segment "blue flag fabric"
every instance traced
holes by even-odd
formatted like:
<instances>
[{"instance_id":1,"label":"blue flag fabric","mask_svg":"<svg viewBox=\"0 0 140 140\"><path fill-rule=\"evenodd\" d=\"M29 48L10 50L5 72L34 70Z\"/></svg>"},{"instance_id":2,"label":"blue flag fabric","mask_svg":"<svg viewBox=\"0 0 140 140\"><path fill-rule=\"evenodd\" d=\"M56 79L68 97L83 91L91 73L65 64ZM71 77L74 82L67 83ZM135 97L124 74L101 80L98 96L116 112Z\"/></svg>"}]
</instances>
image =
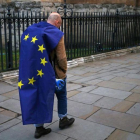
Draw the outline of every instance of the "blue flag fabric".
<instances>
[{"instance_id":1,"label":"blue flag fabric","mask_svg":"<svg viewBox=\"0 0 140 140\"><path fill-rule=\"evenodd\" d=\"M18 84L19 90L20 100L22 115L23 125L30 124L36 124L49 123L52 121L53 107L54 98L55 86L55 73L53 68L49 60L49 55L52 50L56 47L63 35L63 33L59 29L52 25L46 22L43 21L36 24L34 24L27 28L22 35L21 40L20 57L19 76L19 80Z\"/></svg>"}]
</instances>

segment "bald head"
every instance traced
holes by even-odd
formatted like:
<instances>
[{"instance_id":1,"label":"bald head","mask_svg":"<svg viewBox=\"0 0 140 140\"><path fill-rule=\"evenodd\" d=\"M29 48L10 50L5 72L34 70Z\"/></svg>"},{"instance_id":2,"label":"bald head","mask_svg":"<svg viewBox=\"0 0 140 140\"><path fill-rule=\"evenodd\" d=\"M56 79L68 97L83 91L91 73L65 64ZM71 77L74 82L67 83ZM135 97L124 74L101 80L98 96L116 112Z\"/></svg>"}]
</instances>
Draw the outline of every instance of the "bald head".
<instances>
[{"instance_id":1,"label":"bald head","mask_svg":"<svg viewBox=\"0 0 140 140\"><path fill-rule=\"evenodd\" d=\"M57 13L51 13L48 18L47 22L57 27L58 29L61 25L62 21L61 16Z\"/></svg>"}]
</instances>

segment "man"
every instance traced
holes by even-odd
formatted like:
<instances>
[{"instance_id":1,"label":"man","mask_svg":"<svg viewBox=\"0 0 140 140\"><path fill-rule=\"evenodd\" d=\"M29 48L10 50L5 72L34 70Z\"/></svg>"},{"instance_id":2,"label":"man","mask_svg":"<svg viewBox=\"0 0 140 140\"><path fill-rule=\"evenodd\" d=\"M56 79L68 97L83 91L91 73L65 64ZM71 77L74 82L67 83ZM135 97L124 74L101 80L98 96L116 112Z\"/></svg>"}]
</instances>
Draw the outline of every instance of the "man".
<instances>
[{"instance_id":1,"label":"man","mask_svg":"<svg viewBox=\"0 0 140 140\"><path fill-rule=\"evenodd\" d=\"M18 84L19 88L21 108L22 112L23 124L35 124L36 128L35 133L35 138L39 138L43 135L47 134L51 132L51 128L45 129L43 126L44 123L50 123L52 120L53 103L54 97L54 93L55 91L58 101L58 115L60 119L59 122L59 128L62 129L71 125L75 122L74 118L67 118L67 101L66 80L67 62L65 50L63 33L58 29L61 25L62 21L60 15L57 13L52 13L49 17L47 22L41 22L37 24L33 24L32 26L28 27L26 31L23 34L21 38L20 62L19 73L19 82ZM55 78L59 79L63 79L64 84L63 89L54 91L55 89ZM55 71L55 74L51 65L51 61L53 62L53 66ZM37 50L37 46L40 48Z\"/></svg>"}]
</instances>

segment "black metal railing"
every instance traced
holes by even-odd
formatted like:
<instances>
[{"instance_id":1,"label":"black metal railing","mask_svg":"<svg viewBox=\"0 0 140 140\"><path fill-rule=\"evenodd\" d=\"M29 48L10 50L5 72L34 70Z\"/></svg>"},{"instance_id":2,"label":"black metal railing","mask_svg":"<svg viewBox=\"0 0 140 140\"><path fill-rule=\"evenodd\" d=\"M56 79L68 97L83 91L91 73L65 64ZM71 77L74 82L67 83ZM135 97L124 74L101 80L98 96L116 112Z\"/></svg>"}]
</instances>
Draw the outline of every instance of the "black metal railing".
<instances>
[{"instance_id":1,"label":"black metal railing","mask_svg":"<svg viewBox=\"0 0 140 140\"><path fill-rule=\"evenodd\" d=\"M71 11L70 16L65 13L62 17L62 25L60 29L64 32L66 51L68 60L75 58L87 56L105 52L127 48L136 46L140 44L140 13L121 13L117 11L116 13L75 13ZM3 17L0 17L0 72L14 69L18 69L19 65L20 38L24 30L29 26L34 23L47 19L49 13L42 12L38 13L34 12L17 12L19 13L11 12L9 8L7 13L4 12Z\"/></svg>"}]
</instances>

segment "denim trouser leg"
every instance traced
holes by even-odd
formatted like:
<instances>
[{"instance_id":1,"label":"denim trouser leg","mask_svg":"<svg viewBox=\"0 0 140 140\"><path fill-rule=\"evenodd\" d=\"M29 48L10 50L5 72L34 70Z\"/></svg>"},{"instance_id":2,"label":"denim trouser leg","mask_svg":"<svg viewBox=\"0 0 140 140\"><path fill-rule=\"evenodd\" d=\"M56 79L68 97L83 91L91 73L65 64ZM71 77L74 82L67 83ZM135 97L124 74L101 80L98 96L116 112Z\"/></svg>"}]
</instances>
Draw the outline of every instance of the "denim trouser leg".
<instances>
[{"instance_id":1,"label":"denim trouser leg","mask_svg":"<svg viewBox=\"0 0 140 140\"><path fill-rule=\"evenodd\" d=\"M35 127L40 127L44 125L45 124L34 124Z\"/></svg>"},{"instance_id":2,"label":"denim trouser leg","mask_svg":"<svg viewBox=\"0 0 140 140\"><path fill-rule=\"evenodd\" d=\"M62 90L58 92L59 91L55 91L58 101L58 114L59 118L62 118L66 116L67 114L67 94L66 83L66 79L64 79L65 83L64 86ZM39 127L45 125L43 124L34 124L35 127Z\"/></svg>"},{"instance_id":3,"label":"denim trouser leg","mask_svg":"<svg viewBox=\"0 0 140 140\"><path fill-rule=\"evenodd\" d=\"M62 118L66 116L67 114L67 95L66 82L66 78L64 79L65 83L64 86L62 90L58 92L58 91L55 92L58 100L58 114L59 118Z\"/></svg>"}]
</instances>

